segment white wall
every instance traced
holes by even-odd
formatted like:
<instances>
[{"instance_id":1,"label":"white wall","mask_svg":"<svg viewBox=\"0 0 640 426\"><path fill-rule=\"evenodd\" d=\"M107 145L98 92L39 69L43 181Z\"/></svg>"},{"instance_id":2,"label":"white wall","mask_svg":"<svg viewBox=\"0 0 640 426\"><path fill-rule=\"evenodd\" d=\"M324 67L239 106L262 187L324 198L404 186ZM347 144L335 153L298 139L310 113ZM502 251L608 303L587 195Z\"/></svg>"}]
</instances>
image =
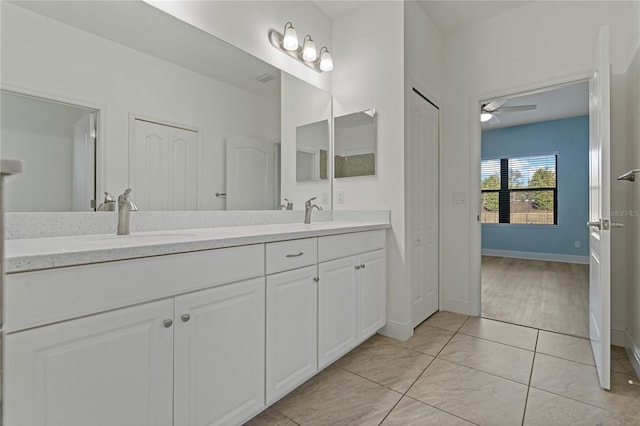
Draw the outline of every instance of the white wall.
<instances>
[{"instance_id":1,"label":"white wall","mask_svg":"<svg viewBox=\"0 0 640 426\"><path fill-rule=\"evenodd\" d=\"M470 187L480 166L470 159L470 153L480 148L469 144L478 138L472 131L477 109L472 103L472 98L511 93L577 75L587 75L593 69L595 45L599 27L606 24L611 26L613 83L612 87L613 111L620 110L620 87L618 74L625 73L635 46L634 35L638 28L636 8L637 2L597 2L534 2L463 29L446 34L444 40L444 114L441 149L442 178L441 185L441 234L448 235L442 245L441 278L442 308L468 313L472 312L472 295L478 282L479 260L471 257L472 245L480 242L474 239L476 223L472 221L477 213L477 207L469 202L477 199L478 188ZM624 328L624 307L625 293L624 276L613 276L613 328ZM624 140L624 117L612 115L612 142L613 174L620 168L618 162L626 148ZM463 192L466 196L467 204L452 204L454 192ZM614 239L613 257L624 252L620 242ZM619 194L613 193L612 205L619 205ZM496 31L509 37L486 37Z\"/></svg>"},{"instance_id":2,"label":"white wall","mask_svg":"<svg viewBox=\"0 0 640 426\"><path fill-rule=\"evenodd\" d=\"M626 210L629 214L625 216L626 234L628 235L627 248L628 285L627 292L627 334L626 345L635 354L636 362L636 371L640 375L640 241L640 180L640 175L636 175L636 182L621 182L626 187L627 201ZM627 99L626 108L628 148L627 155L627 169L640 169L640 47L636 52L632 63L627 74Z\"/></svg>"},{"instance_id":3,"label":"white wall","mask_svg":"<svg viewBox=\"0 0 640 426\"><path fill-rule=\"evenodd\" d=\"M282 165L281 178L281 197L290 200L294 205L294 210L304 209L304 202L313 196L317 197L315 203L320 205L323 209L331 209L330 196L331 187L329 179L318 182L296 182L296 127L324 120L331 120L331 95L301 80L282 72L281 85L281 102L282 106L281 123L281 160Z\"/></svg>"},{"instance_id":4,"label":"white wall","mask_svg":"<svg viewBox=\"0 0 640 426\"><path fill-rule=\"evenodd\" d=\"M282 33L285 25L289 20L295 26L300 43L307 33L311 35L318 49L325 45L332 52L331 20L325 15L310 1L180 1L146 0L146 2L179 18L251 54L280 69L329 92L331 91L331 73L318 73L273 47L268 40L268 34L271 29Z\"/></svg>"},{"instance_id":5,"label":"white wall","mask_svg":"<svg viewBox=\"0 0 640 426\"><path fill-rule=\"evenodd\" d=\"M377 148L377 128L370 123L359 125L339 128L338 126L334 130L334 145L335 155L344 156L364 154L371 153L375 153Z\"/></svg>"},{"instance_id":6,"label":"white wall","mask_svg":"<svg viewBox=\"0 0 640 426\"><path fill-rule=\"evenodd\" d=\"M76 102L104 108L101 120L104 130L102 163L105 167L103 176L98 175L100 193L105 190L115 195L128 187L129 112L171 123L177 123L200 129L202 149L201 209L224 209L224 200L215 197L213 193L225 191L224 140L228 134L244 135L268 141L279 138L280 111L278 99L257 96L180 67L31 12L7 2L2 3L2 85ZM135 187L132 197L135 201Z\"/></svg>"}]
</instances>

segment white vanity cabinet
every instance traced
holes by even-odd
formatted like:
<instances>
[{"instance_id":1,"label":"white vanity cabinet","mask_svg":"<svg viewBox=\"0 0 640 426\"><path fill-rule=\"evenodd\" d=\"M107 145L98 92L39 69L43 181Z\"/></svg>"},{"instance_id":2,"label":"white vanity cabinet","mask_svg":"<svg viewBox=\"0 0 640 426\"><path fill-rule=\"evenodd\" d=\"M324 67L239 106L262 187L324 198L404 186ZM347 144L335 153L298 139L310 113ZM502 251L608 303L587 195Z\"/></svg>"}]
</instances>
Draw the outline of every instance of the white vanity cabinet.
<instances>
[{"instance_id":1,"label":"white vanity cabinet","mask_svg":"<svg viewBox=\"0 0 640 426\"><path fill-rule=\"evenodd\" d=\"M265 281L263 277L193 293L175 298L174 377L174 425L226 425L242 423L260 411L265 403L264 394L265 330L264 326L265 306Z\"/></svg>"},{"instance_id":2,"label":"white vanity cabinet","mask_svg":"<svg viewBox=\"0 0 640 426\"><path fill-rule=\"evenodd\" d=\"M171 425L173 421L173 328L163 323L173 319L173 300L165 300L51 325L5 336L5 376L4 425Z\"/></svg>"},{"instance_id":3,"label":"white vanity cabinet","mask_svg":"<svg viewBox=\"0 0 640 426\"><path fill-rule=\"evenodd\" d=\"M318 247L319 265L318 306L318 358L319 368L325 367L368 338L384 325L386 320L386 277L385 238L384 231L371 231L367 232L324 237L319 238Z\"/></svg>"},{"instance_id":4,"label":"white vanity cabinet","mask_svg":"<svg viewBox=\"0 0 640 426\"><path fill-rule=\"evenodd\" d=\"M266 404L274 402L315 374L318 368L317 355L317 238L266 244L266 272L277 272L267 276L266 302Z\"/></svg>"},{"instance_id":5,"label":"white vanity cabinet","mask_svg":"<svg viewBox=\"0 0 640 426\"><path fill-rule=\"evenodd\" d=\"M264 245L247 246L16 274L7 276L7 292L24 304L8 311L6 335L4 424L11 425L200 425L241 424L264 408L265 306ZM99 313L114 306L135 305ZM33 305L46 307L38 314ZM88 310L98 312L77 318ZM139 303L144 298L160 301Z\"/></svg>"}]
</instances>

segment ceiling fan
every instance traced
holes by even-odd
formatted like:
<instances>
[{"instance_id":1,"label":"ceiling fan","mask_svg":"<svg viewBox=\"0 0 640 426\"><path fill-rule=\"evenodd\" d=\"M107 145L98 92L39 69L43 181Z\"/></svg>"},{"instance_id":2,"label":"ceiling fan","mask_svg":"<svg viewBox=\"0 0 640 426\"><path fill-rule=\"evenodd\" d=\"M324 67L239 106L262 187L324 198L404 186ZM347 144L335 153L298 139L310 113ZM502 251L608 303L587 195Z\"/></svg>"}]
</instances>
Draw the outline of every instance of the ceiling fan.
<instances>
[{"instance_id":1,"label":"ceiling fan","mask_svg":"<svg viewBox=\"0 0 640 426\"><path fill-rule=\"evenodd\" d=\"M503 113L518 112L532 110L536 109L537 105L529 105L507 106L502 106L509 100L507 99L501 100L493 101L487 104L482 104L480 118L481 122L485 122L489 121L491 125L499 122L498 118L495 114Z\"/></svg>"}]
</instances>

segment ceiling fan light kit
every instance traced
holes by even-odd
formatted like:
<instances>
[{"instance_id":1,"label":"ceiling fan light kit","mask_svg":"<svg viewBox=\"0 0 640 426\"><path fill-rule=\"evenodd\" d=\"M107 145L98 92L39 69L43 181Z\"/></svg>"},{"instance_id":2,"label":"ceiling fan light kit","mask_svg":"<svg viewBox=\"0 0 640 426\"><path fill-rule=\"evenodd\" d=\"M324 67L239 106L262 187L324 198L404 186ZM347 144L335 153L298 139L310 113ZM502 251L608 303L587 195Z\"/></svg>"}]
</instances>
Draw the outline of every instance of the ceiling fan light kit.
<instances>
[{"instance_id":1,"label":"ceiling fan light kit","mask_svg":"<svg viewBox=\"0 0 640 426\"><path fill-rule=\"evenodd\" d=\"M528 111L536 109L537 105L527 105L507 106L503 106L509 99L500 100L492 101L486 104L482 104L480 118L481 122L489 122L489 124L494 124L500 122L496 114L503 113L508 113L517 112Z\"/></svg>"}]
</instances>

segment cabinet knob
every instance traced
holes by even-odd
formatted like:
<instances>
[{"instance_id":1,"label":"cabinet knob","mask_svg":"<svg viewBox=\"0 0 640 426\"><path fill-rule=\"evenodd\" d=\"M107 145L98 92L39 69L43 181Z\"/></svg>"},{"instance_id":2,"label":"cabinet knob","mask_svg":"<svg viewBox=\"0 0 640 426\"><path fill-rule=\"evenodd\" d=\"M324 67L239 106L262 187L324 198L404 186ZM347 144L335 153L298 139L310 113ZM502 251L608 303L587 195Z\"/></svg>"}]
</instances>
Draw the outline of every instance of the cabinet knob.
<instances>
[{"instance_id":1,"label":"cabinet knob","mask_svg":"<svg viewBox=\"0 0 640 426\"><path fill-rule=\"evenodd\" d=\"M315 282L319 282L319 277L314 277L313 280Z\"/></svg>"},{"instance_id":2,"label":"cabinet knob","mask_svg":"<svg viewBox=\"0 0 640 426\"><path fill-rule=\"evenodd\" d=\"M357 270L359 270L361 267L361 265L356 265L355 268Z\"/></svg>"},{"instance_id":3,"label":"cabinet knob","mask_svg":"<svg viewBox=\"0 0 640 426\"><path fill-rule=\"evenodd\" d=\"M181 320L184 322L188 322L190 319L190 315L188 314L184 314L181 316Z\"/></svg>"},{"instance_id":4,"label":"cabinet knob","mask_svg":"<svg viewBox=\"0 0 640 426\"><path fill-rule=\"evenodd\" d=\"M172 326L173 322L171 319L167 319L163 321L163 324L165 328L168 328Z\"/></svg>"},{"instance_id":5,"label":"cabinet knob","mask_svg":"<svg viewBox=\"0 0 640 426\"><path fill-rule=\"evenodd\" d=\"M365 268L366 265L364 264L359 265L362 267L360 268Z\"/></svg>"}]
</instances>

